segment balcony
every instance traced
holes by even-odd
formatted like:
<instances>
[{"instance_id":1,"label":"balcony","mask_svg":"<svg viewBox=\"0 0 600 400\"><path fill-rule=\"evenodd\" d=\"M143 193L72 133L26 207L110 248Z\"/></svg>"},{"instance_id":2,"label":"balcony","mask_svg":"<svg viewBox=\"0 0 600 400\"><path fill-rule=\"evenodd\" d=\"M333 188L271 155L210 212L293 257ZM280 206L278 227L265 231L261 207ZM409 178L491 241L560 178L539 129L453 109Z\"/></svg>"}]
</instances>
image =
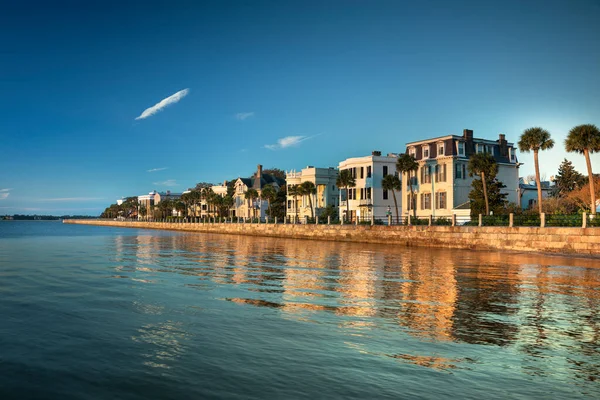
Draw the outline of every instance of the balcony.
<instances>
[{"instance_id":1,"label":"balcony","mask_svg":"<svg viewBox=\"0 0 600 400\"><path fill-rule=\"evenodd\" d=\"M359 205L362 206L371 207L373 206L373 202L372 199L361 199Z\"/></svg>"}]
</instances>

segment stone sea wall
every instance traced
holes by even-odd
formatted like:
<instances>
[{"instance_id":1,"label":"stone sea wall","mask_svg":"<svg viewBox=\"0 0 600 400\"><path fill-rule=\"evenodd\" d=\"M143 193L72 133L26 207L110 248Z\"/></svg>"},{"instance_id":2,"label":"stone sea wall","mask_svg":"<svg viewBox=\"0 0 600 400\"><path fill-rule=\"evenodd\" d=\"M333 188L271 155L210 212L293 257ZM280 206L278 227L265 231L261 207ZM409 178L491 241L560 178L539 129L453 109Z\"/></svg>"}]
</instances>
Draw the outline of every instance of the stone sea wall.
<instances>
[{"instance_id":1,"label":"stone sea wall","mask_svg":"<svg viewBox=\"0 0 600 400\"><path fill-rule=\"evenodd\" d=\"M208 233L260 236L284 238L390 244L404 246L422 246L481 250L485 249L565 254L600 257L600 228L511 227L415 226L325 225L224 223L219 224L138 222L132 221L79 220L64 220L63 223L135 228L172 230Z\"/></svg>"}]
</instances>

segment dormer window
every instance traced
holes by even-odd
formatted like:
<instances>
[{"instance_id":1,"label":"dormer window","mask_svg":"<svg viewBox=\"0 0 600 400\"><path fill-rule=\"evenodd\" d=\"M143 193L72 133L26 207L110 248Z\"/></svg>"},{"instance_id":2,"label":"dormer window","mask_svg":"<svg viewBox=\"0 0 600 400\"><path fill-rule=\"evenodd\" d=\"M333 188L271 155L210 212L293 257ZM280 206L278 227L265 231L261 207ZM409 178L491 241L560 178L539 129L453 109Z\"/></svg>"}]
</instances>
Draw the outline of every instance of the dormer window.
<instances>
[{"instance_id":1,"label":"dormer window","mask_svg":"<svg viewBox=\"0 0 600 400\"><path fill-rule=\"evenodd\" d=\"M423 158L427 159L428 157L429 159L429 146L424 146L423 149Z\"/></svg>"},{"instance_id":2,"label":"dormer window","mask_svg":"<svg viewBox=\"0 0 600 400\"><path fill-rule=\"evenodd\" d=\"M516 156L514 148L509 148L509 154L511 163L512 162L516 162Z\"/></svg>"},{"instance_id":3,"label":"dormer window","mask_svg":"<svg viewBox=\"0 0 600 400\"><path fill-rule=\"evenodd\" d=\"M413 157L414 158L416 158L416 149L414 147L410 147L412 148L409 148L409 155Z\"/></svg>"},{"instance_id":4,"label":"dormer window","mask_svg":"<svg viewBox=\"0 0 600 400\"><path fill-rule=\"evenodd\" d=\"M443 156L444 154L444 143L438 143L438 156Z\"/></svg>"},{"instance_id":5,"label":"dormer window","mask_svg":"<svg viewBox=\"0 0 600 400\"><path fill-rule=\"evenodd\" d=\"M458 151L458 155L461 156L465 156L465 143L463 142L459 142L457 143Z\"/></svg>"}]
</instances>

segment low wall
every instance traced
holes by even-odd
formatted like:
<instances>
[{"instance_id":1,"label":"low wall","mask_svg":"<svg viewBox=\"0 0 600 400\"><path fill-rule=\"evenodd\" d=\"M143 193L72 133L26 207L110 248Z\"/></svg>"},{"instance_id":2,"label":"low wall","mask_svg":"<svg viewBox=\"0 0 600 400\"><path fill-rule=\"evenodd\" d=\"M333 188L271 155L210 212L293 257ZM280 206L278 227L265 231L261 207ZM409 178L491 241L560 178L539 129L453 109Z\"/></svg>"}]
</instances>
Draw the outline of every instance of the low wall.
<instances>
[{"instance_id":1,"label":"low wall","mask_svg":"<svg viewBox=\"0 0 600 400\"><path fill-rule=\"evenodd\" d=\"M120 227L214 233L319 240L390 244L406 246L424 246L481 250L485 249L566 254L600 257L600 228L567 228L548 227L544 228L526 227L480 227L424 226L316 225L228 223L215 224L189 223L174 223L92 220L64 220L63 223Z\"/></svg>"}]
</instances>

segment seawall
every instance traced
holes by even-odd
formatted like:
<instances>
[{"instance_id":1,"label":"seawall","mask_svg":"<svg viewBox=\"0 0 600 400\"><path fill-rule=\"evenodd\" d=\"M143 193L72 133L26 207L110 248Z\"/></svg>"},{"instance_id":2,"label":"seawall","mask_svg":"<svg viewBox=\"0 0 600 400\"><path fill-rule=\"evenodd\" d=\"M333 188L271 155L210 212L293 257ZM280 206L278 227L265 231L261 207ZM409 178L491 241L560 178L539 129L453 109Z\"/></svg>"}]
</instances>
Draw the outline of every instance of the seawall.
<instances>
[{"instance_id":1,"label":"seawall","mask_svg":"<svg viewBox=\"0 0 600 400\"><path fill-rule=\"evenodd\" d=\"M600 257L600 228L547 227L543 228L531 227L510 227L419 226L321 225L279 224L223 223L217 224L125 221L89 220L64 220L63 223L148 229L157 229L194 232L318 240L355 242L364 243L378 243L405 246L419 246L485 250L485 249L562 254L584 256Z\"/></svg>"}]
</instances>

